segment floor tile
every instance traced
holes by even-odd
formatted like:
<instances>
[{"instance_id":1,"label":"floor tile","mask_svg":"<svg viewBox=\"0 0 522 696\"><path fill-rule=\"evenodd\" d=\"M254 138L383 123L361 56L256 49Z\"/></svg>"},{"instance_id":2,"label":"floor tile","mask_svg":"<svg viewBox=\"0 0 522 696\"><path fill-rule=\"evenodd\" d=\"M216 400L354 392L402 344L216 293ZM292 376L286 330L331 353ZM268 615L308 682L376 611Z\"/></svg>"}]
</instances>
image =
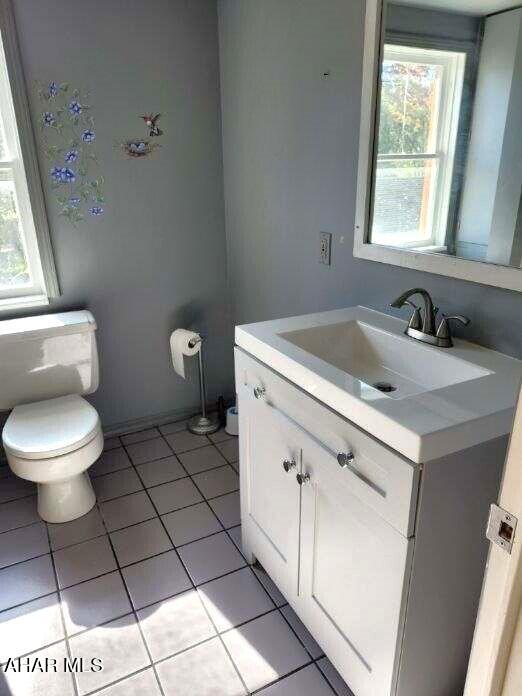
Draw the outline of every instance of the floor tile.
<instances>
[{"instance_id":1,"label":"floor tile","mask_svg":"<svg viewBox=\"0 0 522 696\"><path fill-rule=\"evenodd\" d=\"M241 525L227 529L229 535L236 546L241 553L242 551L242 542L241 529Z\"/></svg>"},{"instance_id":2,"label":"floor tile","mask_svg":"<svg viewBox=\"0 0 522 696\"><path fill-rule=\"evenodd\" d=\"M0 695L5 696L71 696L75 695L72 673L63 671L64 660L68 657L66 643L63 641L32 654L30 659L39 660L43 666L48 661L55 660L56 672L51 668L47 671L41 672L20 671L16 672L8 670L0 675Z\"/></svg>"},{"instance_id":3,"label":"floor tile","mask_svg":"<svg viewBox=\"0 0 522 696\"><path fill-rule=\"evenodd\" d=\"M194 504L204 500L193 483L189 478L184 478L173 482L168 483L149 489L149 494L159 513L162 514Z\"/></svg>"},{"instance_id":4,"label":"floor tile","mask_svg":"<svg viewBox=\"0 0 522 696\"><path fill-rule=\"evenodd\" d=\"M33 497L26 498L0 505L0 533L9 530L17 528L40 520L37 510L37 499L34 495Z\"/></svg>"},{"instance_id":5,"label":"floor tile","mask_svg":"<svg viewBox=\"0 0 522 696\"><path fill-rule=\"evenodd\" d=\"M239 479L237 473L228 465L206 472L195 475L193 479L197 486L206 498L210 498L222 495L226 493L230 492L239 488Z\"/></svg>"},{"instance_id":6,"label":"floor tile","mask_svg":"<svg viewBox=\"0 0 522 696\"><path fill-rule=\"evenodd\" d=\"M224 428L222 428L215 433L211 434L208 436L210 440L214 443L223 442L227 440L232 438L233 436L228 434Z\"/></svg>"},{"instance_id":7,"label":"floor tile","mask_svg":"<svg viewBox=\"0 0 522 696\"><path fill-rule=\"evenodd\" d=\"M146 487L154 486L181 478L186 477L187 473L174 455L136 466L136 469L143 482Z\"/></svg>"},{"instance_id":8,"label":"floor tile","mask_svg":"<svg viewBox=\"0 0 522 696\"><path fill-rule=\"evenodd\" d=\"M189 474L194 474L217 467L222 466L226 461L217 449L211 445L180 454L179 458L185 468Z\"/></svg>"},{"instance_id":9,"label":"floor tile","mask_svg":"<svg viewBox=\"0 0 522 696\"><path fill-rule=\"evenodd\" d=\"M122 573L135 609L154 603L191 588L192 584L181 563L175 551L173 550L145 560L122 569Z\"/></svg>"},{"instance_id":10,"label":"floor tile","mask_svg":"<svg viewBox=\"0 0 522 696\"><path fill-rule=\"evenodd\" d=\"M206 436L196 435L186 430L178 432L167 434L165 437L171 447L176 454L185 452L208 445L209 441Z\"/></svg>"},{"instance_id":11,"label":"floor tile","mask_svg":"<svg viewBox=\"0 0 522 696\"><path fill-rule=\"evenodd\" d=\"M161 696L161 692L158 685L154 672L152 668L148 668L141 672L104 689L101 691L97 692L96 696Z\"/></svg>"},{"instance_id":12,"label":"floor tile","mask_svg":"<svg viewBox=\"0 0 522 696\"><path fill-rule=\"evenodd\" d=\"M150 661L136 622L134 616L127 616L105 625L91 630L74 637L70 641L70 646L73 657L92 656L103 658L103 670L98 672L84 672L76 674L77 684L81 695L106 685L129 674L149 665Z\"/></svg>"},{"instance_id":13,"label":"floor tile","mask_svg":"<svg viewBox=\"0 0 522 696\"><path fill-rule=\"evenodd\" d=\"M162 435L166 435L184 431L188 430L187 429L187 420L180 420L182 421L177 421L161 425L159 429Z\"/></svg>"},{"instance_id":14,"label":"floor tile","mask_svg":"<svg viewBox=\"0 0 522 696\"><path fill-rule=\"evenodd\" d=\"M63 639L64 635L60 612L58 595L54 594L49 596L40 598L4 612L0 613L0 662L5 662L8 657L14 657L28 653Z\"/></svg>"},{"instance_id":15,"label":"floor tile","mask_svg":"<svg viewBox=\"0 0 522 696\"><path fill-rule=\"evenodd\" d=\"M56 591L56 584L50 555L46 555L0 570L0 611L50 593Z\"/></svg>"},{"instance_id":16,"label":"floor tile","mask_svg":"<svg viewBox=\"0 0 522 696\"><path fill-rule=\"evenodd\" d=\"M169 456L173 453L163 438L159 437L158 438L126 446L132 461L135 465Z\"/></svg>"},{"instance_id":17,"label":"floor tile","mask_svg":"<svg viewBox=\"0 0 522 696\"><path fill-rule=\"evenodd\" d=\"M63 547L76 544L105 534L105 530L99 510L95 506L85 515L70 522L58 524L48 524L48 527L52 548L56 550Z\"/></svg>"},{"instance_id":18,"label":"floor tile","mask_svg":"<svg viewBox=\"0 0 522 696\"><path fill-rule=\"evenodd\" d=\"M240 473L240 466L239 461L235 462L231 462L230 465L238 475L239 477Z\"/></svg>"},{"instance_id":19,"label":"floor tile","mask_svg":"<svg viewBox=\"0 0 522 696\"><path fill-rule=\"evenodd\" d=\"M156 518L138 524L112 533L110 535L119 564L123 566L143 559L168 550L172 548L171 542L160 521Z\"/></svg>"},{"instance_id":20,"label":"floor tile","mask_svg":"<svg viewBox=\"0 0 522 696\"><path fill-rule=\"evenodd\" d=\"M116 569L115 559L107 537L104 536L77 544L54 552L54 559L60 588L64 588L95 577Z\"/></svg>"},{"instance_id":21,"label":"floor tile","mask_svg":"<svg viewBox=\"0 0 522 696\"><path fill-rule=\"evenodd\" d=\"M292 608L288 605L281 608L281 612L305 647L305 648L314 660L319 658L324 655L324 652L304 625Z\"/></svg>"},{"instance_id":22,"label":"floor tile","mask_svg":"<svg viewBox=\"0 0 522 696\"><path fill-rule=\"evenodd\" d=\"M191 590L138 611L138 618L146 641L153 659L158 660L187 649L215 635L216 633L199 597L195 590Z\"/></svg>"},{"instance_id":23,"label":"floor tile","mask_svg":"<svg viewBox=\"0 0 522 696\"><path fill-rule=\"evenodd\" d=\"M239 490L214 499L208 502L225 528L228 528L236 526L241 523L240 502L240 497Z\"/></svg>"},{"instance_id":24,"label":"floor tile","mask_svg":"<svg viewBox=\"0 0 522 696\"><path fill-rule=\"evenodd\" d=\"M120 438L117 436L113 436L109 437L106 437L104 441L104 451L107 451L114 448L122 446L121 445Z\"/></svg>"},{"instance_id":25,"label":"floor tile","mask_svg":"<svg viewBox=\"0 0 522 696\"><path fill-rule=\"evenodd\" d=\"M243 696L246 692L228 656L219 639L214 639L195 647L156 666L165 696Z\"/></svg>"},{"instance_id":26,"label":"floor tile","mask_svg":"<svg viewBox=\"0 0 522 696\"><path fill-rule=\"evenodd\" d=\"M221 526L206 502L194 505L167 514L161 517L175 546L177 546L191 542L222 530Z\"/></svg>"},{"instance_id":27,"label":"floor tile","mask_svg":"<svg viewBox=\"0 0 522 696\"><path fill-rule=\"evenodd\" d=\"M10 531L0 535L0 568L32 558L44 554L49 553L49 547L47 531L45 524L40 522L23 528Z\"/></svg>"},{"instance_id":28,"label":"floor tile","mask_svg":"<svg viewBox=\"0 0 522 696\"><path fill-rule=\"evenodd\" d=\"M143 487L136 473L133 468L128 468L119 471L94 478L93 483L94 489L99 502L121 496L143 489Z\"/></svg>"},{"instance_id":29,"label":"floor tile","mask_svg":"<svg viewBox=\"0 0 522 696\"><path fill-rule=\"evenodd\" d=\"M67 634L72 636L82 630L95 627L110 620L128 613L132 610L124 585L119 572L116 571L61 591L61 597Z\"/></svg>"},{"instance_id":30,"label":"floor tile","mask_svg":"<svg viewBox=\"0 0 522 696\"><path fill-rule=\"evenodd\" d=\"M197 585L239 568L245 565L245 561L226 534L222 532L179 548L179 553L193 581Z\"/></svg>"},{"instance_id":31,"label":"floor tile","mask_svg":"<svg viewBox=\"0 0 522 696\"><path fill-rule=\"evenodd\" d=\"M221 443L217 443L216 445L227 461L231 463L239 461L239 449L238 445L239 443L238 438L235 437L231 439Z\"/></svg>"},{"instance_id":32,"label":"floor tile","mask_svg":"<svg viewBox=\"0 0 522 696\"><path fill-rule=\"evenodd\" d=\"M20 498L36 494L36 484L21 478L11 473L10 473L1 479L0 492L0 503L11 501Z\"/></svg>"},{"instance_id":33,"label":"floor tile","mask_svg":"<svg viewBox=\"0 0 522 696\"><path fill-rule=\"evenodd\" d=\"M139 491L139 492L117 498L100 504L100 509L108 531L114 531L145 520L155 517L156 513L150 499L145 491Z\"/></svg>"},{"instance_id":34,"label":"floor tile","mask_svg":"<svg viewBox=\"0 0 522 696\"><path fill-rule=\"evenodd\" d=\"M333 692L315 665L309 665L309 666L258 692L258 696L333 696Z\"/></svg>"},{"instance_id":35,"label":"floor tile","mask_svg":"<svg viewBox=\"0 0 522 696\"><path fill-rule=\"evenodd\" d=\"M221 636L248 688L252 691L260 688L298 668L308 662L310 658L300 644L279 613L275 611L229 632Z\"/></svg>"},{"instance_id":36,"label":"floor tile","mask_svg":"<svg viewBox=\"0 0 522 696\"><path fill-rule=\"evenodd\" d=\"M269 594L276 606L280 607L288 603L283 595L270 577L262 567L258 564L252 567L254 572Z\"/></svg>"},{"instance_id":37,"label":"floor tile","mask_svg":"<svg viewBox=\"0 0 522 696\"><path fill-rule=\"evenodd\" d=\"M328 658L325 657L317 662L317 665L325 676L337 696L355 696L349 688L332 664Z\"/></svg>"},{"instance_id":38,"label":"floor tile","mask_svg":"<svg viewBox=\"0 0 522 696\"><path fill-rule=\"evenodd\" d=\"M156 427L146 429L123 435L120 438L124 445L128 445L141 442L160 437L160 433Z\"/></svg>"},{"instance_id":39,"label":"floor tile","mask_svg":"<svg viewBox=\"0 0 522 696\"><path fill-rule=\"evenodd\" d=\"M274 609L274 605L255 577L250 568L244 568L218 579L199 586L198 591L218 631L224 631L245 622Z\"/></svg>"},{"instance_id":40,"label":"floor tile","mask_svg":"<svg viewBox=\"0 0 522 696\"><path fill-rule=\"evenodd\" d=\"M89 469L89 473L91 477L95 477L101 475L114 472L131 466L131 462L125 450L121 447L117 447L103 452L99 458Z\"/></svg>"}]
</instances>

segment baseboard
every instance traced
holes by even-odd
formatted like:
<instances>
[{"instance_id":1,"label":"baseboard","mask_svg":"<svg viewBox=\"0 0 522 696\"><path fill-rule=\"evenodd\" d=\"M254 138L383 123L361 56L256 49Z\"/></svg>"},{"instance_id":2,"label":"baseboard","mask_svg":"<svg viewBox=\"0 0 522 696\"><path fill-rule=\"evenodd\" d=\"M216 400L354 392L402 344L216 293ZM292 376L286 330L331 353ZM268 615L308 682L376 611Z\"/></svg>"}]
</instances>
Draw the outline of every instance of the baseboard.
<instances>
[{"instance_id":1,"label":"baseboard","mask_svg":"<svg viewBox=\"0 0 522 696\"><path fill-rule=\"evenodd\" d=\"M130 420L113 424L103 425L103 430L105 437L115 436L139 431L151 427L168 423L185 420L201 411L199 405L183 408ZM227 407L233 404L235 399L225 397L225 404ZM209 412L215 411L216 406L215 401L207 406Z\"/></svg>"}]
</instances>

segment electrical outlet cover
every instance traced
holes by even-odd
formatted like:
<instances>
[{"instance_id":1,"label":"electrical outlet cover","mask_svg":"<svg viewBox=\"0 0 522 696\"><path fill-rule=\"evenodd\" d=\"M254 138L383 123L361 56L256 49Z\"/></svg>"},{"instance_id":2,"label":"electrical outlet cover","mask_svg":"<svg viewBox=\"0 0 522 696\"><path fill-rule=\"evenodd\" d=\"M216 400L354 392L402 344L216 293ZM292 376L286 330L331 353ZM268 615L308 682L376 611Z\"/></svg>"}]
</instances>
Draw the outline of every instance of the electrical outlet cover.
<instances>
[{"instance_id":1,"label":"electrical outlet cover","mask_svg":"<svg viewBox=\"0 0 522 696\"><path fill-rule=\"evenodd\" d=\"M331 233L324 232L320 232L319 237L320 244L319 251L319 263L326 265L331 265L331 243L332 237Z\"/></svg>"}]
</instances>

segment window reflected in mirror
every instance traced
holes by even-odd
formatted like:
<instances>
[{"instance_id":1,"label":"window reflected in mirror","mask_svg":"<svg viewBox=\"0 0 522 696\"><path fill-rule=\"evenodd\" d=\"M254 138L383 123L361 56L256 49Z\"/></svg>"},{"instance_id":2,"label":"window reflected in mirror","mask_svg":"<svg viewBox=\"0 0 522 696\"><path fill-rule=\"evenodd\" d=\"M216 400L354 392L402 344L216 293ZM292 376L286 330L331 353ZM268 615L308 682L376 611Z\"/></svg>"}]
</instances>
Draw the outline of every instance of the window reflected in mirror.
<instances>
[{"instance_id":1,"label":"window reflected in mirror","mask_svg":"<svg viewBox=\"0 0 522 696\"><path fill-rule=\"evenodd\" d=\"M451 255L469 259L520 267L522 259L522 140L518 135L522 122L522 9L496 11L500 0L491 0L489 15L487 0L457 0L452 4L443 0L421 0L415 0L407 4L387 3L381 53L379 91L371 209L370 242L396 248Z\"/></svg>"}]
</instances>

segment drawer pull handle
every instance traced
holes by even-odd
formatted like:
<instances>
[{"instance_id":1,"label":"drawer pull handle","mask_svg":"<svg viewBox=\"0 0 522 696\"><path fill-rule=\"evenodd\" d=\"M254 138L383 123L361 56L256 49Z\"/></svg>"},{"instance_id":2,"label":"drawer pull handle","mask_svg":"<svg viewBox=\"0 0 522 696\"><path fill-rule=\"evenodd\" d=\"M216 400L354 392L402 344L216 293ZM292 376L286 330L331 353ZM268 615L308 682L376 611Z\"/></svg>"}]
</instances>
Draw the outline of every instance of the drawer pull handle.
<instances>
[{"instance_id":1,"label":"drawer pull handle","mask_svg":"<svg viewBox=\"0 0 522 696\"><path fill-rule=\"evenodd\" d=\"M297 483L301 486L305 484L311 483L310 482L310 474L308 473L303 474L299 473L296 476Z\"/></svg>"},{"instance_id":2,"label":"drawer pull handle","mask_svg":"<svg viewBox=\"0 0 522 696\"><path fill-rule=\"evenodd\" d=\"M255 386L253 390L254 398L259 399L263 398L266 394L266 388L262 386Z\"/></svg>"},{"instance_id":3,"label":"drawer pull handle","mask_svg":"<svg viewBox=\"0 0 522 696\"><path fill-rule=\"evenodd\" d=\"M352 451L347 452L341 452L337 454L337 460L339 464L342 468L348 468L353 465L354 461L355 461L355 457Z\"/></svg>"},{"instance_id":4,"label":"drawer pull handle","mask_svg":"<svg viewBox=\"0 0 522 696\"><path fill-rule=\"evenodd\" d=\"M282 465L286 473L288 473L291 469L296 468L297 464L294 460L284 460Z\"/></svg>"}]
</instances>

